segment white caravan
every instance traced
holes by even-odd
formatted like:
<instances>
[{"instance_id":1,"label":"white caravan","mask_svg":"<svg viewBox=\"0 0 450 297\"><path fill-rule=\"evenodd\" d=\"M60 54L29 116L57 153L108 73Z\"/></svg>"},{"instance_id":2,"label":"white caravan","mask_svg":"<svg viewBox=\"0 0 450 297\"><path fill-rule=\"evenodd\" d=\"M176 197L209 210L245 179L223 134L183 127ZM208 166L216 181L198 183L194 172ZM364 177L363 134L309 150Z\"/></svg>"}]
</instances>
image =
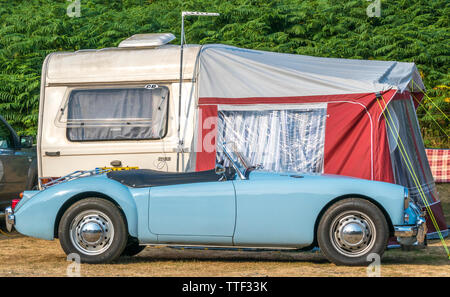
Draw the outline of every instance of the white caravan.
<instances>
[{"instance_id":1,"label":"white caravan","mask_svg":"<svg viewBox=\"0 0 450 297\"><path fill-rule=\"evenodd\" d=\"M182 100L179 100L180 72L180 46L166 44L176 37L171 34L141 34L128 38L117 47L97 50L81 50L74 52L58 52L48 55L43 64L39 113L37 144L39 178L44 179L64 176L78 170L89 170L106 167L134 167L173 171L183 171L186 166L193 135L194 116L187 111L192 109L195 86L193 82L195 63L201 46L184 46ZM188 134L183 146L179 146L179 139ZM179 164L177 169L177 152L184 148L184 152L178 156ZM181 118L179 107L181 101ZM179 118L183 122L179 126Z\"/></svg>"}]
</instances>

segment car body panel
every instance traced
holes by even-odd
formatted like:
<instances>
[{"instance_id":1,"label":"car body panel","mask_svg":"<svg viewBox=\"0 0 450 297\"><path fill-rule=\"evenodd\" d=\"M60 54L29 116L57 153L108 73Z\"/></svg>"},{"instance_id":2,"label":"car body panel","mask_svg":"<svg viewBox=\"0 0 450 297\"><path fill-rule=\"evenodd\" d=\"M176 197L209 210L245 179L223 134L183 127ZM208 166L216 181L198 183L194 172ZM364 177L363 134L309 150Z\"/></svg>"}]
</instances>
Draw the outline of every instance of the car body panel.
<instances>
[{"instance_id":1,"label":"car body panel","mask_svg":"<svg viewBox=\"0 0 450 297\"><path fill-rule=\"evenodd\" d=\"M25 190L30 190L34 185L34 183L37 179L37 166L36 150L34 147L30 148L25 148L21 147L19 139L13 128L0 116L0 211L11 204L11 200L19 198L19 193Z\"/></svg>"},{"instance_id":2,"label":"car body panel","mask_svg":"<svg viewBox=\"0 0 450 297\"><path fill-rule=\"evenodd\" d=\"M118 205L123 212L128 223L128 231L131 236L138 237L137 224L138 217L136 204L132 194L130 192L129 188L115 181L108 179L104 174L99 176L85 177L51 187L37 193L30 198L21 200L15 209L16 215L16 228L21 234L44 239L53 239L56 221L60 210L72 198L78 195L88 193L92 193L92 197L97 193L110 198Z\"/></svg>"},{"instance_id":3,"label":"car body panel","mask_svg":"<svg viewBox=\"0 0 450 297\"><path fill-rule=\"evenodd\" d=\"M0 202L2 205L2 209L11 202L12 199L18 198L20 192L26 189L28 174L28 169L32 160L31 158L23 154L19 154L15 149L11 149L0 149Z\"/></svg>"},{"instance_id":4,"label":"car body panel","mask_svg":"<svg viewBox=\"0 0 450 297\"><path fill-rule=\"evenodd\" d=\"M137 189L131 189L129 191L136 206L137 216L136 225L137 223L137 237L140 242L153 243L158 243L158 235L151 233L149 228L148 221L143 218L149 218L149 196L150 188L139 188ZM128 227L130 228L130 223L128 223Z\"/></svg>"},{"instance_id":5,"label":"car body panel","mask_svg":"<svg viewBox=\"0 0 450 297\"><path fill-rule=\"evenodd\" d=\"M79 195L86 197L93 196L97 193L114 201L124 213L130 235L137 237L142 244L149 243L219 245L300 247L312 244L314 237L314 227L320 214L331 202L343 197L366 197L382 207L394 225L403 225L403 200L404 188L398 185L330 175L316 175L282 174L253 171L247 180L235 180L163 186L150 188L131 188L109 178L105 174L77 179L52 186L42 191L25 192L24 197L15 208L16 228L21 234L46 239L53 239L59 213Z\"/></svg>"},{"instance_id":6,"label":"car body panel","mask_svg":"<svg viewBox=\"0 0 450 297\"><path fill-rule=\"evenodd\" d=\"M403 219L403 205L397 197L402 197L404 189L396 185L378 182L367 181L359 179L328 175L275 174L262 172L252 172L248 180L235 180L235 185L237 196L237 214L236 229L233 242L238 245L262 245L267 246L267 236L271 235L270 244L276 246L299 246L312 244L314 237L314 228L321 211L331 202L341 197L366 197L376 201L385 209L394 224L401 224Z\"/></svg>"},{"instance_id":7,"label":"car body panel","mask_svg":"<svg viewBox=\"0 0 450 297\"><path fill-rule=\"evenodd\" d=\"M152 233L160 235L205 236L219 236L232 237L234 232L236 211L235 193L232 181L223 181L221 182L210 182L157 187L150 188L149 223L149 227Z\"/></svg>"},{"instance_id":8,"label":"car body panel","mask_svg":"<svg viewBox=\"0 0 450 297\"><path fill-rule=\"evenodd\" d=\"M194 245L207 246L233 246L233 236L197 236L185 235L181 236L177 235L158 235L158 244L165 244L169 245L176 244Z\"/></svg>"}]
</instances>

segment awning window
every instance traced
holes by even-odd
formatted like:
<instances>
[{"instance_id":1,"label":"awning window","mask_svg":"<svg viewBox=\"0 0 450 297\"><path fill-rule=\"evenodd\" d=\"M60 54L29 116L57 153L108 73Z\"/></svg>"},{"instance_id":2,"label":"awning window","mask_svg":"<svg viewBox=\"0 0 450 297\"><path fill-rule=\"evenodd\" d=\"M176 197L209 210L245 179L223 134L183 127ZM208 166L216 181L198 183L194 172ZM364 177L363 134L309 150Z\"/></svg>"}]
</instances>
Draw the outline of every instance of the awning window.
<instances>
[{"instance_id":1,"label":"awning window","mask_svg":"<svg viewBox=\"0 0 450 297\"><path fill-rule=\"evenodd\" d=\"M326 116L326 104L316 104L318 105L293 106L289 108L276 106L256 107L252 110L244 107L229 107L221 106L222 110L219 109L217 152L219 162L223 158L221 144L225 143L234 143L239 151L249 160L252 165L262 165L264 170L279 172L314 172L319 173L323 172L325 130Z\"/></svg>"}]
</instances>

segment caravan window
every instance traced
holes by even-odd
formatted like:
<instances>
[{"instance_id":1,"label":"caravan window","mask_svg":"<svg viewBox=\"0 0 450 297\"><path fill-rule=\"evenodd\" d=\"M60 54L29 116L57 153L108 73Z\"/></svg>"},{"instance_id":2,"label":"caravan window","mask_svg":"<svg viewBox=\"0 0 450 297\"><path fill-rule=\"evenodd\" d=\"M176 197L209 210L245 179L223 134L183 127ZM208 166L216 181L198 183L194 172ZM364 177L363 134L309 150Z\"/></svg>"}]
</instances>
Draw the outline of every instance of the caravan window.
<instances>
[{"instance_id":1,"label":"caravan window","mask_svg":"<svg viewBox=\"0 0 450 297\"><path fill-rule=\"evenodd\" d=\"M160 139L166 135L167 129L167 123L168 101L169 92L167 88L153 85L157 87L147 88L129 88L73 90L70 95L66 104L65 108L61 109L60 121L63 117L63 113L67 114L66 126L67 128L67 138L71 141L101 141L124 140L137 140Z\"/></svg>"}]
</instances>

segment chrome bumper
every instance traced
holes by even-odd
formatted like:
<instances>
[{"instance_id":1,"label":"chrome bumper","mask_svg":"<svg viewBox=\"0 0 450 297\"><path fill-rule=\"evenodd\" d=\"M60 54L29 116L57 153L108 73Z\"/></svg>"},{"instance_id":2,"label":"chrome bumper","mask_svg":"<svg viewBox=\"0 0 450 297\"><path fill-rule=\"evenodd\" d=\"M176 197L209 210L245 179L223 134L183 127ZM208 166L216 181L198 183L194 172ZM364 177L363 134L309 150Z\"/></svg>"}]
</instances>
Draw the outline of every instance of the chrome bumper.
<instances>
[{"instance_id":1,"label":"chrome bumper","mask_svg":"<svg viewBox=\"0 0 450 297\"><path fill-rule=\"evenodd\" d=\"M10 232L11 232L15 223L15 216L13 211L11 207L7 207L5 210L5 221L6 227L9 233Z\"/></svg>"},{"instance_id":2,"label":"chrome bumper","mask_svg":"<svg viewBox=\"0 0 450 297\"><path fill-rule=\"evenodd\" d=\"M425 220L423 217L419 217L417 221L416 225L408 226L394 226L394 236L396 236L399 243L405 245L412 245L416 244L423 245L426 237L427 232L427 228Z\"/></svg>"}]
</instances>

